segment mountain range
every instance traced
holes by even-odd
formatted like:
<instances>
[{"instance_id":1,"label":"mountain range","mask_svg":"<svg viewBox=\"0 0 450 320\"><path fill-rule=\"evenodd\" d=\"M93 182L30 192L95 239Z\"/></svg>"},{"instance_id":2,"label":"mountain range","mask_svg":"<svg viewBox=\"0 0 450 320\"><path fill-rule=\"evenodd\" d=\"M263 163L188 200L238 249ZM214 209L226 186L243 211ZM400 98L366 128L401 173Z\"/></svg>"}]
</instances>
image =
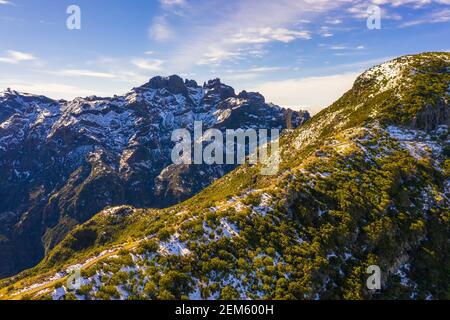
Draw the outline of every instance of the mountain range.
<instances>
[{"instance_id":1,"label":"mountain range","mask_svg":"<svg viewBox=\"0 0 450 320\"><path fill-rule=\"evenodd\" d=\"M221 83L219 79L211 80L200 87L195 81L182 79L177 76L153 78L143 86L135 88L125 95L111 98L90 97L76 99L72 101L56 101L46 97L20 93L8 89L0 95L0 195L0 277L9 276L35 265L77 225L86 221L108 206L129 205L142 208L151 207L167 207L190 197L236 167L236 165L196 166L174 165L171 159L171 151L174 145L170 138L174 130L183 128L193 131L194 121L202 121L205 129L219 129L225 133L225 129L296 128L310 118L307 112L284 109L272 104L267 104L263 96L257 93L243 92L236 94L233 88Z\"/></svg>"},{"instance_id":2,"label":"mountain range","mask_svg":"<svg viewBox=\"0 0 450 320\"><path fill-rule=\"evenodd\" d=\"M68 180L58 189L54 181L46 189L20 188L9 183L1 191L6 206L16 203L14 198L27 189L27 204L35 204L54 188L51 198L42 201L45 210L28 211L19 216L2 207L2 216L2 265L11 258L4 257L6 248L14 243L10 230L21 230L30 224L42 226L35 238L43 240L42 260L34 267L0 283L0 298L15 299L378 299L448 299L450 295L450 142L448 134L450 123L450 53L425 53L400 57L369 69L358 77L352 88L333 104L305 122L307 114L290 112L265 103L261 95L248 93L236 94L216 80L200 88L187 82L181 86L171 84L170 79L159 78L125 96L106 100L93 98L58 103L39 96L41 112L32 111L2 121L0 135L4 137L4 126L11 126L10 138L2 156L2 171L14 173L17 179L28 179L41 170L31 171L17 165L18 156L30 151L20 164L38 162L41 154L50 154L52 168L41 181L63 180L59 165L66 162L75 142L87 146L103 137L109 147L89 149L66 176ZM178 121L188 127L193 118L178 114L180 105L192 105L212 127L224 128L218 114L228 114L243 101L255 103L264 110L256 116L261 127L274 126L289 128L280 138L281 160L279 175L271 176L260 175L260 165L243 164L214 181L208 181L177 200L187 200L167 208L156 209L153 201L138 206L132 201L122 206L117 190L128 193L124 178L142 160L136 152L119 162L119 170L114 169L114 150L122 150L122 139L110 138L127 136L128 120L135 126L137 113L154 111L163 124ZM366 286L368 266L377 266L381 271L381 290L371 290ZM114 112L116 124L95 129L111 108L124 108L124 113ZM32 133L28 144L13 141L26 135L19 132L25 122ZM2 120L15 113L16 107L1 103ZM67 280L72 277L73 270L80 270L78 287L71 288ZM38 136L45 138L51 151L37 147ZM160 117L162 105L178 117ZM130 192L139 200L146 194L138 188ZM163 95L148 94L150 88L168 93L168 99ZM11 146L23 150L7 156ZM109 190L110 202L100 199ZM42 123L37 131L29 121ZM159 168L150 180L158 182ZM166 144L155 142L156 151ZM3 170L7 158L10 170ZM184 103L175 103L180 94ZM218 101L226 101L224 110ZM147 199L156 199L153 192ZM60 223L68 216L70 222ZM267 116L269 111L279 116ZM153 127L142 125L148 131Z\"/></svg>"}]
</instances>

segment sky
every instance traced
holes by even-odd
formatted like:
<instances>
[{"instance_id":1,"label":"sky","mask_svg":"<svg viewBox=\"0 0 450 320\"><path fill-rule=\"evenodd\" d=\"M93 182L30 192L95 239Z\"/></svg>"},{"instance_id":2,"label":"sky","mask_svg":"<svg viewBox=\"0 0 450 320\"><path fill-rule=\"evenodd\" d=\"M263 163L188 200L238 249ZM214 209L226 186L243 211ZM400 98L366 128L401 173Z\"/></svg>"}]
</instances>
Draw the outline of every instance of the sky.
<instances>
[{"instance_id":1,"label":"sky","mask_svg":"<svg viewBox=\"0 0 450 320\"><path fill-rule=\"evenodd\" d=\"M217 77L237 90L260 91L269 101L281 106L308 110L315 113L333 102L349 89L357 76L367 68L398 56L428 51L450 51L450 0L276 0L70 0L0 0L0 90L7 88L56 98L72 99L78 96L110 96L124 93L147 82L152 76L177 74L184 78L193 79L200 83ZM72 4L80 9L80 29L67 28L67 20L73 22L73 11L67 11ZM373 5L380 9L380 28L369 28L374 17Z\"/></svg>"}]
</instances>

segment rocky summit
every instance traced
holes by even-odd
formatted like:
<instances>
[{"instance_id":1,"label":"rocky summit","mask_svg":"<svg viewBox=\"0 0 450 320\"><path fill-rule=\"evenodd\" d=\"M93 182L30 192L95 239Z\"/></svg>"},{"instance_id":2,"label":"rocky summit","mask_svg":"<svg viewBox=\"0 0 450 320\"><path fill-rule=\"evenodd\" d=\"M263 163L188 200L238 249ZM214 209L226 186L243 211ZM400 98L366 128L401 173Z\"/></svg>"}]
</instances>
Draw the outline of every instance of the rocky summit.
<instances>
[{"instance_id":1,"label":"rocky summit","mask_svg":"<svg viewBox=\"0 0 450 320\"><path fill-rule=\"evenodd\" d=\"M168 77L155 77L142 86L133 89L123 96L77 98L72 101L54 100L45 97L22 93L9 89L0 93L0 198L0 277L8 276L35 265L77 225L87 221L101 210L109 206L130 205L137 207L163 207L175 204L190 197L236 167L232 165L202 166L177 166L172 164L171 151L174 144L171 140L173 130L181 128L193 130L194 121L203 121L204 129L267 128L296 128L309 119L309 114L303 111L297 112L266 103L264 97L258 93L244 92L237 94L233 88L224 84L219 79L211 80L200 87L194 80L185 80L175 75Z\"/></svg>"}]
</instances>

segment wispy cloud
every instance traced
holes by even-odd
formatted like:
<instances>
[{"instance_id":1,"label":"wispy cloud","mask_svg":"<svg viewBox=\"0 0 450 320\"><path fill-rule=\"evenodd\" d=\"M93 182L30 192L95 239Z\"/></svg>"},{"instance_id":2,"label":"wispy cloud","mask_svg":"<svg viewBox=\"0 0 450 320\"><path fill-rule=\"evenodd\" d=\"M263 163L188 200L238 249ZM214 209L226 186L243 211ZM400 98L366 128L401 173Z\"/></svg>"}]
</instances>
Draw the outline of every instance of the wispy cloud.
<instances>
[{"instance_id":1,"label":"wispy cloud","mask_svg":"<svg viewBox=\"0 0 450 320\"><path fill-rule=\"evenodd\" d=\"M214 65L218 64L223 61L234 59L241 57L241 53L238 51L232 52L234 51L228 51L224 49L219 46L212 46L210 47L209 47L207 52L206 52L202 55L198 57L200 59L195 63L198 65Z\"/></svg>"},{"instance_id":2,"label":"wispy cloud","mask_svg":"<svg viewBox=\"0 0 450 320\"><path fill-rule=\"evenodd\" d=\"M266 76L267 74L283 70L286 68L278 67L252 67L254 68L240 69L232 69L226 70L226 75L222 76L226 81L245 80L251 80L256 79L262 76Z\"/></svg>"},{"instance_id":3,"label":"wispy cloud","mask_svg":"<svg viewBox=\"0 0 450 320\"><path fill-rule=\"evenodd\" d=\"M186 1L184 0L161 0L159 1L163 7L170 7L177 6L181 6L186 4Z\"/></svg>"},{"instance_id":4,"label":"wispy cloud","mask_svg":"<svg viewBox=\"0 0 450 320\"><path fill-rule=\"evenodd\" d=\"M393 0L395 1L387 0L373 0L371 3L367 1L358 0L354 1L351 0L347 2L351 4L345 11L352 17L358 19L368 19L369 15L368 9L371 4L380 6L382 19L391 20L401 20L402 16L388 9L386 5L390 5L396 7L415 2L419 3L425 1L432 1L430 0L404 0Z\"/></svg>"},{"instance_id":5,"label":"wispy cloud","mask_svg":"<svg viewBox=\"0 0 450 320\"><path fill-rule=\"evenodd\" d=\"M391 9L407 6L416 9L422 8L433 3L446 5L450 4L450 0L373 0L369 1L361 0L341 0L350 4L346 11L355 18L361 19L365 19L370 15L367 11L369 5L371 4L381 6L381 13L383 19L394 20L401 20L404 18L400 14L393 12Z\"/></svg>"},{"instance_id":6,"label":"wispy cloud","mask_svg":"<svg viewBox=\"0 0 450 320\"><path fill-rule=\"evenodd\" d=\"M6 0L0 0L0 5L13 5L14 3L10 1Z\"/></svg>"},{"instance_id":7,"label":"wispy cloud","mask_svg":"<svg viewBox=\"0 0 450 320\"><path fill-rule=\"evenodd\" d=\"M238 62L255 50L255 46L259 46L259 50L267 48L277 42L286 44L297 41L306 41L315 37L328 38L333 37L336 33L346 31L346 20L365 19L369 16L367 10L370 4L380 5L382 10L382 19L398 21L404 19L397 9L403 6L415 8L421 8L430 4L450 4L450 0L302 0L253 0L225 1L216 0L202 1L160 0L162 7L167 8L177 7L177 19L171 19L171 10L167 10L152 22L150 29L151 38L158 41L170 41L172 55L166 57L167 65L171 65L173 70L188 70L191 66L209 64L217 65L226 62Z\"/></svg>"},{"instance_id":8,"label":"wispy cloud","mask_svg":"<svg viewBox=\"0 0 450 320\"><path fill-rule=\"evenodd\" d=\"M281 0L277 1L265 0L247 0L228 2L213 0L207 3L189 2L189 15L177 22L177 27L183 28L183 23L190 26L189 31L173 40L176 54L168 58L169 62L174 64L174 69L183 69L199 63L220 63L224 61L241 59L243 55L250 54L255 51L255 46L265 46L275 42L288 43L298 40L308 40L313 36L305 23L322 12L338 7L340 3L326 0L316 1Z\"/></svg>"},{"instance_id":9,"label":"wispy cloud","mask_svg":"<svg viewBox=\"0 0 450 320\"><path fill-rule=\"evenodd\" d=\"M5 56L0 56L0 63L17 64L21 62L36 60L36 57L29 53L22 52L13 50L7 50Z\"/></svg>"},{"instance_id":10,"label":"wispy cloud","mask_svg":"<svg viewBox=\"0 0 450 320\"><path fill-rule=\"evenodd\" d=\"M430 23L442 23L449 22L450 20L450 9L446 9L438 11L431 12L433 13L428 14L422 18L408 21L400 25L401 28L409 27L414 26ZM450 5L450 0L448 1Z\"/></svg>"},{"instance_id":11,"label":"wispy cloud","mask_svg":"<svg viewBox=\"0 0 450 320\"><path fill-rule=\"evenodd\" d=\"M420 8L424 6L428 5L434 2L434 3L445 4L450 4L450 0L373 0L372 2L377 5L384 5L388 4L394 7L398 7L406 5L414 6L412 7L416 8Z\"/></svg>"},{"instance_id":12,"label":"wispy cloud","mask_svg":"<svg viewBox=\"0 0 450 320\"><path fill-rule=\"evenodd\" d=\"M111 73L101 72L89 70L71 69L64 69L66 70L61 70L56 72L56 74L64 76L78 77L82 77L103 78L110 78L108 79L116 78L116 75L115 75Z\"/></svg>"},{"instance_id":13,"label":"wispy cloud","mask_svg":"<svg viewBox=\"0 0 450 320\"><path fill-rule=\"evenodd\" d=\"M174 33L168 23L165 17L162 16L154 18L152 24L149 29L149 34L150 38L155 40L158 41L166 41L171 39L174 37Z\"/></svg>"},{"instance_id":14,"label":"wispy cloud","mask_svg":"<svg viewBox=\"0 0 450 320\"><path fill-rule=\"evenodd\" d=\"M264 27L262 28L249 28L238 33L233 36L230 42L235 43L245 44L260 43L267 43L273 41L277 41L285 43L291 42L297 39L311 39L310 31L303 31L291 30L284 28L278 28Z\"/></svg>"},{"instance_id":15,"label":"wispy cloud","mask_svg":"<svg viewBox=\"0 0 450 320\"><path fill-rule=\"evenodd\" d=\"M333 19L331 20L327 20L326 23L328 24L335 25L342 24L343 22L343 20L339 19Z\"/></svg>"},{"instance_id":16,"label":"wispy cloud","mask_svg":"<svg viewBox=\"0 0 450 320\"><path fill-rule=\"evenodd\" d=\"M320 47L323 47L333 51L339 51L337 52L348 51L357 51L364 50L366 46L362 45L352 46L348 45L338 44L331 45L319 44Z\"/></svg>"},{"instance_id":17,"label":"wispy cloud","mask_svg":"<svg viewBox=\"0 0 450 320\"><path fill-rule=\"evenodd\" d=\"M334 45L336 46L331 46L330 49L333 50L344 50L348 48L346 46L338 45Z\"/></svg>"},{"instance_id":18,"label":"wispy cloud","mask_svg":"<svg viewBox=\"0 0 450 320\"><path fill-rule=\"evenodd\" d=\"M282 70L284 68L278 67L253 67L255 68L251 68L238 71L241 72L247 72L264 73L278 71ZM236 72L236 70L231 70L231 72Z\"/></svg>"},{"instance_id":19,"label":"wispy cloud","mask_svg":"<svg viewBox=\"0 0 450 320\"><path fill-rule=\"evenodd\" d=\"M157 72L162 70L162 66L164 62L163 60L153 59L154 60L148 59L137 58L132 60L132 64L139 68L144 70Z\"/></svg>"},{"instance_id":20,"label":"wispy cloud","mask_svg":"<svg viewBox=\"0 0 450 320\"><path fill-rule=\"evenodd\" d=\"M330 29L328 26L322 26L319 30L319 32L318 32L320 36L324 38L328 38L334 36L334 34Z\"/></svg>"}]
</instances>

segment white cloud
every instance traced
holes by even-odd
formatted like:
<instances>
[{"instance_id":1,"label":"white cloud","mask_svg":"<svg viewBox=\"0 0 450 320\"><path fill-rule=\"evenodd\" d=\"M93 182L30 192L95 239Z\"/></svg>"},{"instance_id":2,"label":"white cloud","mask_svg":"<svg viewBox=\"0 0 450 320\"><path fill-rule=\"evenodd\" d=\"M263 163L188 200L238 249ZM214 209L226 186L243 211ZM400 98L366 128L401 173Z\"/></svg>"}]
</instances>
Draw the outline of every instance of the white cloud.
<instances>
[{"instance_id":1,"label":"white cloud","mask_svg":"<svg viewBox=\"0 0 450 320\"><path fill-rule=\"evenodd\" d=\"M324 32L320 34L322 35L321 36L325 38L334 36L334 34L330 32Z\"/></svg>"},{"instance_id":2,"label":"white cloud","mask_svg":"<svg viewBox=\"0 0 450 320\"><path fill-rule=\"evenodd\" d=\"M13 5L13 2L5 0L0 0L0 5Z\"/></svg>"},{"instance_id":3,"label":"white cloud","mask_svg":"<svg viewBox=\"0 0 450 320\"><path fill-rule=\"evenodd\" d=\"M280 67L255 67L253 68L252 68L244 70L240 70L240 72L249 72L262 73L278 71L284 69ZM234 70L231 72L235 72Z\"/></svg>"},{"instance_id":4,"label":"white cloud","mask_svg":"<svg viewBox=\"0 0 450 320\"><path fill-rule=\"evenodd\" d=\"M370 4L365 1L349 1L353 4L346 10L353 18L360 19L367 19L369 16L368 9ZM388 20L401 20L402 16L394 12L392 12L385 6L381 6L381 18ZM397 4L396 1L376 0L372 0L372 4L378 5L391 4L396 3L395 7L406 4L405 3ZM422 0L418 0L419 3Z\"/></svg>"},{"instance_id":5,"label":"white cloud","mask_svg":"<svg viewBox=\"0 0 450 320\"><path fill-rule=\"evenodd\" d=\"M320 47L328 48L330 50L335 51L334 55L338 56L349 55L360 54L363 49L364 51L365 47L364 45L350 46L340 44L330 45L330 46L323 44L319 44Z\"/></svg>"},{"instance_id":6,"label":"white cloud","mask_svg":"<svg viewBox=\"0 0 450 320\"><path fill-rule=\"evenodd\" d=\"M308 31L291 30L284 28L277 28L265 27L263 28L250 28L246 30L239 32L232 37L231 42L234 43L248 44L257 43L265 43L273 41L277 41L286 43L291 42L297 39L309 39L312 37Z\"/></svg>"},{"instance_id":7,"label":"white cloud","mask_svg":"<svg viewBox=\"0 0 450 320\"><path fill-rule=\"evenodd\" d=\"M366 19L368 16L367 9L370 3L376 5L383 6L381 7L382 11L381 13L383 19L394 20L401 20L404 18L402 16L396 13L391 10L392 8L396 8L404 6L408 6L417 9L434 3L439 4L450 5L450 0L371 0L370 2L361 0L342 0L352 4L346 11L354 17L360 19Z\"/></svg>"},{"instance_id":8,"label":"white cloud","mask_svg":"<svg viewBox=\"0 0 450 320\"><path fill-rule=\"evenodd\" d=\"M116 78L116 77L113 73L100 72L89 70L71 69L67 69L65 70L57 71L56 74L66 76L83 77L104 78Z\"/></svg>"},{"instance_id":9,"label":"white cloud","mask_svg":"<svg viewBox=\"0 0 450 320\"><path fill-rule=\"evenodd\" d=\"M331 46L330 49L333 50L344 50L348 48L346 46L338 45L334 45L336 46Z\"/></svg>"},{"instance_id":10,"label":"white cloud","mask_svg":"<svg viewBox=\"0 0 450 320\"><path fill-rule=\"evenodd\" d=\"M330 105L343 95L345 92L351 88L359 73L344 73L328 76L303 78L280 81L271 81L263 83L253 88L252 90L260 92L266 97L266 99L284 107L289 107L295 109L307 109L314 114L326 107Z\"/></svg>"},{"instance_id":11,"label":"white cloud","mask_svg":"<svg viewBox=\"0 0 450 320\"><path fill-rule=\"evenodd\" d=\"M252 67L254 68L242 69L231 69L227 70L225 75L221 75L225 81L235 81L250 80L258 78L262 76L266 76L268 72L269 73L270 73L283 70L285 68L277 67Z\"/></svg>"},{"instance_id":12,"label":"white cloud","mask_svg":"<svg viewBox=\"0 0 450 320\"><path fill-rule=\"evenodd\" d=\"M137 58L139 59L136 59L132 60L132 64L141 69L149 71L154 71L154 72L162 70L162 66L164 62L165 61L154 59L155 60Z\"/></svg>"},{"instance_id":13,"label":"white cloud","mask_svg":"<svg viewBox=\"0 0 450 320\"><path fill-rule=\"evenodd\" d=\"M399 26L402 28L408 27L429 23L440 23L449 22L450 20L450 9L443 9L445 10L436 11L431 13L420 19L411 20L404 23Z\"/></svg>"},{"instance_id":14,"label":"white cloud","mask_svg":"<svg viewBox=\"0 0 450 320\"><path fill-rule=\"evenodd\" d=\"M153 21L153 22L149 29L149 34L150 38L155 40L158 41L166 41L171 39L174 37L174 33L172 29L170 27L165 17L156 17Z\"/></svg>"},{"instance_id":15,"label":"white cloud","mask_svg":"<svg viewBox=\"0 0 450 320\"><path fill-rule=\"evenodd\" d=\"M218 64L223 61L227 60L231 60L237 58L241 56L240 52L227 51L227 50L221 48L221 47L212 46L208 48L208 49L202 56L198 57L199 59L197 63L199 65Z\"/></svg>"},{"instance_id":16,"label":"white cloud","mask_svg":"<svg viewBox=\"0 0 450 320\"><path fill-rule=\"evenodd\" d=\"M173 70L185 70L195 65L211 63L215 65L223 63L237 62L245 58L245 52L250 52L257 45L259 50L264 49L270 49L270 45L276 42L289 43L294 41L310 39L315 34L323 38L333 37L337 32L349 31L343 25L346 20L355 19L366 19L368 15L367 10L370 4L377 4L382 6L382 19L401 20L402 18L395 9L401 6L421 6L432 3L447 4L450 0L373 0L369 1L363 0L252 0L227 1L212 0L208 1L187 1L183 9L184 14L174 25L169 25L169 12L162 21L157 21L152 28L153 38L158 39L156 30L160 29L161 39L168 39L177 30L177 38L171 44L173 53L165 58ZM317 28L316 23L323 26ZM340 16L335 16L338 11Z\"/></svg>"},{"instance_id":17,"label":"white cloud","mask_svg":"<svg viewBox=\"0 0 450 320\"><path fill-rule=\"evenodd\" d=\"M184 5L187 2L184 0L161 0L159 1L163 7L168 7Z\"/></svg>"},{"instance_id":18,"label":"white cloud","mask_svg":"<svg viewBox=\"0 0 450 320\"><path fill-rule=\"evenodd\" d=\"M306 40L311 38L311 31L303 26L306 21L312 21L324 12L332 11L342 5L342 1L322 0L317 1L285 0L242 0L238 1L225 1L189 2L188 14L177 24L177 28L182 28L184 23L190 27L188 31L179 32L180 36L174 44L173 55L167 57L168 63L172 65L174 70L185 69L197 64L200 59L202 63L212 62L216 64L226 61L241 59L246 53L254 50L256 45L260 51L273 42L289 43L298 40Z\"/></svg>"},{"instance_id":19,"label":"white cloud","mask_svg":"<svg viewBox=\"0 0 450 320\"><path fill-rule=\"evenodd\" d=\"M6 55L2 57L0 57L0 62L12 64L16 64L21 62L28 61L36 60L36 58L32 54L13 50L8 50Z\"/></svg>"},{"instance_id":20,"label":"white cloud","mask_svg":"<svg viewBox=\"0 0 450 320\"><path fill-rule=\"evenodd\" d=\"M178 7L176 24L171 25L171 10L165 11L165 15L154 20L150 29L151 38L158 41L171 40L171 53L165 59L172 70L188 70L191 66L210 64L215 66L225 62L230 63L238 62L251 57L250 53L256 50L265 51L270 50L270 45L276 42L289 43L300 40L308 40L315 34L323 38L333 37L337 32L349 31L343 25L346 20L355 19L364 19L368 17L367 8L371 3L382 5L382 19L398 20L403 19L394 9L403 5L413 6L420 6L430 3L446 3L450 0L373 0L369 1L359 0L252 0L227 1L211 0L209 1L183 1L183 5ZM175 0L167 0L165 5L182 4ZM316 22L320 27L314 26ZM340 15L336 16L337 11Z\"/></svg>"},{"instance_id":21,"label":"white cloud","mask_svg":"<svg viewBox=\"0 0 450 320\"><path fill-rule=\"evenodd\" d=\"M377 5L383 5L388 4L394 7L397 7L406 5L410 5L416 8L419 8L432 3L446 4L450 4L450 0L372 0L373 3Z\"/></svg>"},{"instance_id":22,"label":"white cloud","mask_svg":"<svg viewBox=\"0 0 450 320\"><path fill-rule=\"evenodd\" d=\"M319 31L320 32L318 32L320 36L326 38L334 36L334 34L330 29L328 26L322 26Z\"/></svg>"},{"instance_id":23,"label":"white cloud","mask_svg":"<svg viewBox=\"0 0 450 320\"><path fill-rule=\"evenodd\" d=\"M116 65L120 62L120 59L114 57L103 55L99 55L94 59L86 61L86 65L92 65L96 66L103 65L109 66Z\"/></svg>"},{"instance_id":24,"label":"white cloud","mask_svg":"<svg viewBox=\"0 0 450 320\"><path fill-rule=\"evenodd\" d=\"M331 20L327 20L326 23L329 24L336 25L341 24L344 22L340 19L335 19Z\"/></svg>"}]
</instances>

